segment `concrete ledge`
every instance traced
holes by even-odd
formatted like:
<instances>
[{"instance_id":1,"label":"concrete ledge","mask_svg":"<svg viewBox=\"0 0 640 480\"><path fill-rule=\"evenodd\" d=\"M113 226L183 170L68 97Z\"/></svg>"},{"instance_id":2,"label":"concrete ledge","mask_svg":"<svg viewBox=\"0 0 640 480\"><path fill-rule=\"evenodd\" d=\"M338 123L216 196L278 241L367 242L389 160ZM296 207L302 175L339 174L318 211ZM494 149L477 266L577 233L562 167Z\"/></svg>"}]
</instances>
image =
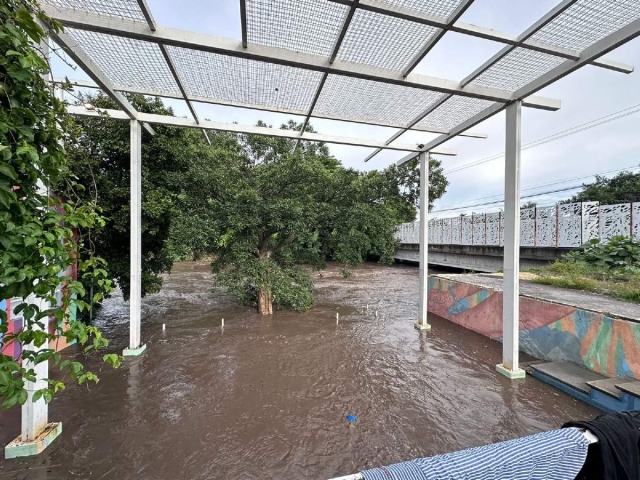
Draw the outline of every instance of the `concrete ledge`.
<instances>
[{"instance_id":1,"label":"concrete ledge","mask_svg":"<svg viewBox=\"0 0 640 480\"><path fill-rule=\"evenodd\" d=\"M421 323L418 322L414 324L414 328L420 331L422 331L426 332L431 331L431 325L429 324L424 325Z\"/></svg>"},{"instance_id":2,"label":"concrete ledge","mask_svg":"<svg viewBox=\"0 0 640 480\"><path fill-rule=\"evenodd\" d=\"M523 369L512 370L507 368L502 364L496 365L496 370L501 374L505 376L510 379L521 379L526 377L526 373Z\"/></svg>"},{"instance_id":3,"label":"concrete ledge","mask_svg":"<svg viewBox=\"0 0 640 480\"><path fill-rule=\"evenodd\" d=\"M9 459L28 456L34 456L39 454L47 448L62 432L62 423L59 422L55 423L49 423L34 441L26 442L22 442L20 435L5 447L5 459Z\"/></svg>"},{"instance_id":4,"label":"concrete ledge","mask_svg":"<svg viewBox=\"0 0 640 480\"><path fill-rule=\"evenodd\" d=\"M123 350L123 356L138 356L142 354L146 349L146 344L144 344L139 347L135 349L133 349L127 348Z\"/></svg>"}]
</instances>

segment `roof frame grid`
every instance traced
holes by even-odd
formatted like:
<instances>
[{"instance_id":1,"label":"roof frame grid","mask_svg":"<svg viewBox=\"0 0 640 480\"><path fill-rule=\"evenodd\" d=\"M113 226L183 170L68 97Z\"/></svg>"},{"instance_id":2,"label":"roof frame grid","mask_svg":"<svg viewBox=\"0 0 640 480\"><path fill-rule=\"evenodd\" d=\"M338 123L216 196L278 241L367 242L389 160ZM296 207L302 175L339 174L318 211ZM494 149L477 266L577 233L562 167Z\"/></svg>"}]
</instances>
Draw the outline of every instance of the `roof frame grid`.
<instances>
[{"instance_id":1,"label":"roof frame grid","mask_svg":"<svg viewBox=\"0 0 640 480\"><path fill-rule=\"evenodd\" d=\"M308 111L257 105L247 104L241 102L217 100L195 95L188 95L189 100L193 103L200 103L220 105L247 109L292 115L305 116ZM310 118L315 118L331 120L400 129L405 125L378 121L377 122L363 118L356 119L349 117L342 117L338 115L331 115L318 112L316 108ZM119 86L115 86L116 91L127 93L134 93L164 98L179 99L183 98L181 94ZM100 86L94 82L88 80L68 79L72 86L80 88L100 89ZM413 130L429 133L443 134L448 132L442 129L424 129L414 125ZM472 138L487 138L486 134L475 132L465 132L461 135ZM65 78L56 77L53 83L62 84L67 83Z\"/></svg>"},{"instance_id":2,"label":"roof frame grid","mask_svg":"<svg viewBox=\"0 0 640 480\"><path fill-rule=\"evenodd\" d=\"M295 140L299 139L297 131L280 129L269 127L262 127L218 122L206 120L198 123L188 118L138 112L137 121L165 125L193 128L203 128L211 130L239 134L246 134L270 136ZM375 148L382 146L379 141L306 132L301 139L305 141L321 142ZM85 116L110 120L130 120L128 113L120 110L102 109L95 109L89 110L82 106L71 105L67 107L67 112L73 115ZM417 145L402 144L384 148L400 151L420 152ZM446 148L437 148L432 151L433 154L439 155L456 156L456 151Z\"/></svg>"},{"instance_id":3,"label":"roof frame grid","mask_svg":"<svg viewBox=\"0 0 640 480\"><path fill-rule=\"evenodd\" d=\"M523 44L533 36L555 20L578 2L580 0L563 0L517 37L515 42L504 47L460 82L461 87L476 83L485 86L490 85L494 87L496 83L501 87L514 85L520 87L522 82L527 83L526 79L532 71L546 73L562 62L561 57L541 57L544 53L534 50L523 49ZM411 125L415 126L427 119L440 105L433 108L427 109L424 114ZM410 129L403 129L393 135L386 141L388 145ZM366 163L382 150L376 150L364 159ZM511 73L510 77L502 75L504 68ZM441 104L450 99L452 95L442 99ZM509 62L510 57L516 55L515 61ZM479 82L485 77L484 83ZM500 64L507 62L507 66Z\"/></svg>"},{"instance_id":4,"label":"roof frame grid","mask_svg":"<svg viewBox=\"0 0 640 480\"><path fill-rule=\"evenodd\" d=\"M460 21L450 23L444 18L422 13L416 10L391 4L378 0L360 0L358 8L404 19L436 27L441 29L509 45L517 44L523 48L529 49L569 59L577 60L580 56L578 51L553 45L532 39L528 39L520 43L517 36L470 24ZM621 62L600 58L593 61L593 65L623 73L632 73L634 68ZM327 0L334 3L349 5L351 0Z\"/></svg>"},{"instance_id":5,"label":"roof frame grid","mask_svg":"<svg viewBox=\"0 0 640 480\"><path fill-rule=\"evenodd\" d=\"M199 123L199 117L197 112L189 99L186 91L185 91L183 83L167 50L163 44L159 44L159 48L172 75L180 91L182 96L196 123ZM149 28L152 32L156 30L156 23L148 6L146 0L137 0L139 6L147 22ZM203 136L208 144L211 145L211 142L205 129L202 129Z\"/></svg>"},{"instance_id":6,"label":"roof frame grid","mask_svg":"<svg viewBox=\"0 0 640 480\"><path fill-rule=\"evenodd\" d=\"M406 76L411 73L424 58L435 46L440 41L447 31L447 30L443 28L429 39L414 58L409 63L402 72L402 76ZM474 0L462 0L454 12L449 15L446 20L446 23L451 26L459 19L472 4Z\"/></svg>"},{"instance_id":7,"label":"roof frame grid","mask_svg":"<svg viewBox=\"0 0 640 480\"><path fill-rule=\"evenodd\" d=\"M46 13L66 26L94 32L105 33L125 38L129 38L199 51L211 52L232 57L237 57L290 66L313 71L323 72L387 83L407 86L440 92L503 102L512 102L512 96L509 92L472 86L463 88L459 86L459 82L414 74L402 77L401 72L387 69L338 60L331 66L324 57L272 47L251 44L251 48L243 48L241 42L213 36L166 27L158 26L155 32L137 22L102 17L94 14L51 7L43 4ZM560 102L550 99L533 97L525 100L525 106L547 110L557 110Z\"/></svg>"},{"instance_id":8,"label":"roof frame grid","mask_svg":"<svg viewBox=\"0 0 640 480\"><path fill-rule=\"evenodd\" d=\"M567 60L544 75L528 83L514 93L514 102L533 94L543 88L568 75L578 69L592 62L599 57L606 54L625 43L640 36L640 17L598 41L583 51L578 60ZM481 122L502 111L507 105L500 103L494 104L458 125L447 134L442 135L430 142L421 151L429 151ZM397 162L403 164L415 157L415 154L409 154Z\"/></svg>"},{"instance_id":9,"label":"roof frame grid","mask_svg":"<svg viewBox=\"0 0 640 480\"><path fill-rule=\"evenodd\" d=\"M75 63L87 73L92 80L98 84L103 91L115 101L118 106L124 110L130 119L136 119L138 113L135 109L122 93L116 91L111 81L108 77L93 61L82 49L77 46L75 41L67 34L63 32L57 32L49 25L45 25L47 28L51 37L67 54ZM146 123L142 125L148 133L154 136L155 132L151 126Z\"/></svg>"}]
</instances>

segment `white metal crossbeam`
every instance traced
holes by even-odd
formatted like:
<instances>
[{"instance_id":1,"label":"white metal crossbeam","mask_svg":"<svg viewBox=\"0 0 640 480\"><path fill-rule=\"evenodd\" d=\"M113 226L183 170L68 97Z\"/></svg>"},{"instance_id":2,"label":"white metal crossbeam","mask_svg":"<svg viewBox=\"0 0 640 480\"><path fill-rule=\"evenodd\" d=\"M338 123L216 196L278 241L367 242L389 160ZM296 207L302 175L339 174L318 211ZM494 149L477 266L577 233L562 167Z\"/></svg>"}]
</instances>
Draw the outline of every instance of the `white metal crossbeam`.
<instances>
[{"instance_id":1,"label":"white metal crossbeam","mask_svg":"<svg viewBox=\"0 0 640 480\"><path fill-rule=\"evenodd\" d=\"M591 63L599 57L608 53L618 47L640 35L640 18L629 24L597 42L583 51L578 60L567 60L547 73L525 85L514 93L514 100L522 99L559 80L567 75L584 66ZM487 119L506 108L506 104L496 103L451 130L448 134L442 135L427 144L422 150L427 151L440 145L470 128ZM415 154L409 154L397 162L403 164L415 157Z\"/></svg>"},{"instance_id":2,"label":"white metal crossbeam","mask_svg":"<svg viewBox=\"0 0 640 480\"><path fill-rule=\"evenodd\" d=\"M517 36L474 25L459 21L450 24L445 18L424 14L418 11L378 0L360 0L358 8L435 27L450 31L510 45L518 44L519 40ZM579 52L564 48L529 40L519 44L520 47L570 59L578 60ZM632 73L634 69L632 66L606 59L595 59L592 63L596 66L624 73ZM335 3L350 4L350 0L328 0Z\"/></svg>"},{"instance_id":3,"label":"white metal crossbeam","mask_svg":"<svg viewBox=\"0 0 640 480\"><path fill-rule=\"evenodd\" d=\"M264 111L301 116L306 116L308 112L301 110L263 106L243 103L235 101L226 101L204 97L188 95L189 102L214 104ZM405 128L405 125L381 122L376 122L369 120L350 117L345 117L312 113L311 118L317 118L386 127L397 128ZM143 89L114 85L116 91L175 99L183 99L182 94L159 91L148 89ZM91 81L74 79L68 80L72 85L82 88L100 89L100 86ZM409 128L412 130L430 133L448 133L444 129L424 128L415 125ZM474 138L486 138L486 134L475 132L463 132L463 136ZM60 78L55 78L54 82L60 84L66 83L66 79Z\"/></svg>"},{"instance_id":4,"label":"white metal crossbeam","mask_svg":"<svg viewBox=\"0 0 640 480\"><path fill-rule=\"evenodd\" d=\"M118 106L124 110L130 119L135 119L138 113L135 109L122 93L116 91L113 85L109 79L104 73L82 49L76 45L76 42L63 32L57 32L53 29L49 29L49 33L51 37L74 61L77 65L85 71L100 88L116 102ZM150 125L143 125L148 132L153 135L155 133Z\"/></svg>"},{"instance_id":5,"label":"white metal crossbeam","mask_svg":"<svg viewBox=\"0 0 640 480\"><path fill-rule=\"evenodd\" d=\"M137 120L141 122L191 128L202 128L210 130L241 134L249 134L291 139L299 139L299 132L295 130L290 130L225 123L205 120L198 123L188 118L138 112ZM375 148L381 148L402 151L419 152L420 150L417 145L403 144L398 144L391 146L387 146L378 141L354 138L305 132L301 140ZM121 120L130 120L128 113L120 110L102 109L89 110L82 106L73 106L67 106L68 113L75 115ZM456 156L456 151L446 148L432 150L430 154Z\"/></svg>"},{"instance_id":6,"label":"white metal crossbeam","mask_svg":"<svg viewBox=\"0 0 640 480\"><path fill-rule=\"evenodd\" d=\"M512 95L504 90L472 86L461 88L459 82L416 74L411 74L405 77L398 71L351 62L336 60L332 66L325 57L278 48L252 44L250 48L245 49L240 41L212 36L158 25L155 32L137 22L116 18L109 18L91 13L51 6L42 4L46 13L66 26L162 44L273 63L346 76L458 95L475 98L508 103L513 100ZM557 110L560 102L549 99L533 97L524 102L524 106L549 110Z\"/></svg>"}]
</instances>

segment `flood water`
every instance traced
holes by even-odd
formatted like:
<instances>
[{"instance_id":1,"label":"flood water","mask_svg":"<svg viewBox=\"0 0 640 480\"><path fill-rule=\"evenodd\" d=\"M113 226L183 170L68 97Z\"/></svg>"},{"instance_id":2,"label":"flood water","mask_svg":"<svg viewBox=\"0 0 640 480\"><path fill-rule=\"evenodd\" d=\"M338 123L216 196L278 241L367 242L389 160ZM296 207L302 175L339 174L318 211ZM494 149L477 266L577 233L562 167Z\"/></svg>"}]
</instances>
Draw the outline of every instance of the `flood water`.
<instances>
[{"instance_id":1,"label":"flood water","mask_svg":"<svg viewBox=\"0 0 640 480\"><path fill-rule=\"evenodd\" d=\"M355 275L346 280L334 264L317 277L316 307L306 314L279 312L265 319L211 287L212 276L206 263L180 263L166 279L162 292L144 299L142 336L149 349L139 358L129 358L119 370L102 367L99 383L88 388L71 385L50 404L49 419L63 422L63 434L39 457L0 462L0 479L326 479L377 466L495 442L558 427L567 420L593 418L599 412L530 377L523 381L509 381L494 370L501 359L501 344L436 317L429 319L434 330L425 336L412 327L417 316L418 268L368 264L355 270ZM111 340L111 351L121 351L128 343L128 307L118 295L107 302L97 321ZM19 434L19 410L0 412L0 444L5 445ZM96 357L87 363L95 372L102 365ZM358 419L351 425L344 417L352 413ZM79 355L72 345L68 355Z\"/></svg>"}]
</instances>

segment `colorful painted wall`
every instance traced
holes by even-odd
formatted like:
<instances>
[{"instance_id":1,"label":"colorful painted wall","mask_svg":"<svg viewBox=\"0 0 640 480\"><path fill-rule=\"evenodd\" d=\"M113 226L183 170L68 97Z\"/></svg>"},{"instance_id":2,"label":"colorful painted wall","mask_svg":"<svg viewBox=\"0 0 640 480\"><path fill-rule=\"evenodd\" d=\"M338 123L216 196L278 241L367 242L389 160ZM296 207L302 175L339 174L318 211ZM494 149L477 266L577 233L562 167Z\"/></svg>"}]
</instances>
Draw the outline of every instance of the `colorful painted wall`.
<instances>
[{"instance_id":1,"label":"colorful painted wall","mask_svg":"<svg viewBox=\"0 0 640 480\"><path fill-rule=\"evenodd\" d=\"M567 306L521 296L520 303L520 349L537 358L552 361L572 361L600 374L610 376L627 376L640 379L640 324L624 320L610 318L604 315ZM429 312L494 339L500 340L502 335L502 292L438 277L430 276L429 281Z\"/></svg>"}]
</instances>

